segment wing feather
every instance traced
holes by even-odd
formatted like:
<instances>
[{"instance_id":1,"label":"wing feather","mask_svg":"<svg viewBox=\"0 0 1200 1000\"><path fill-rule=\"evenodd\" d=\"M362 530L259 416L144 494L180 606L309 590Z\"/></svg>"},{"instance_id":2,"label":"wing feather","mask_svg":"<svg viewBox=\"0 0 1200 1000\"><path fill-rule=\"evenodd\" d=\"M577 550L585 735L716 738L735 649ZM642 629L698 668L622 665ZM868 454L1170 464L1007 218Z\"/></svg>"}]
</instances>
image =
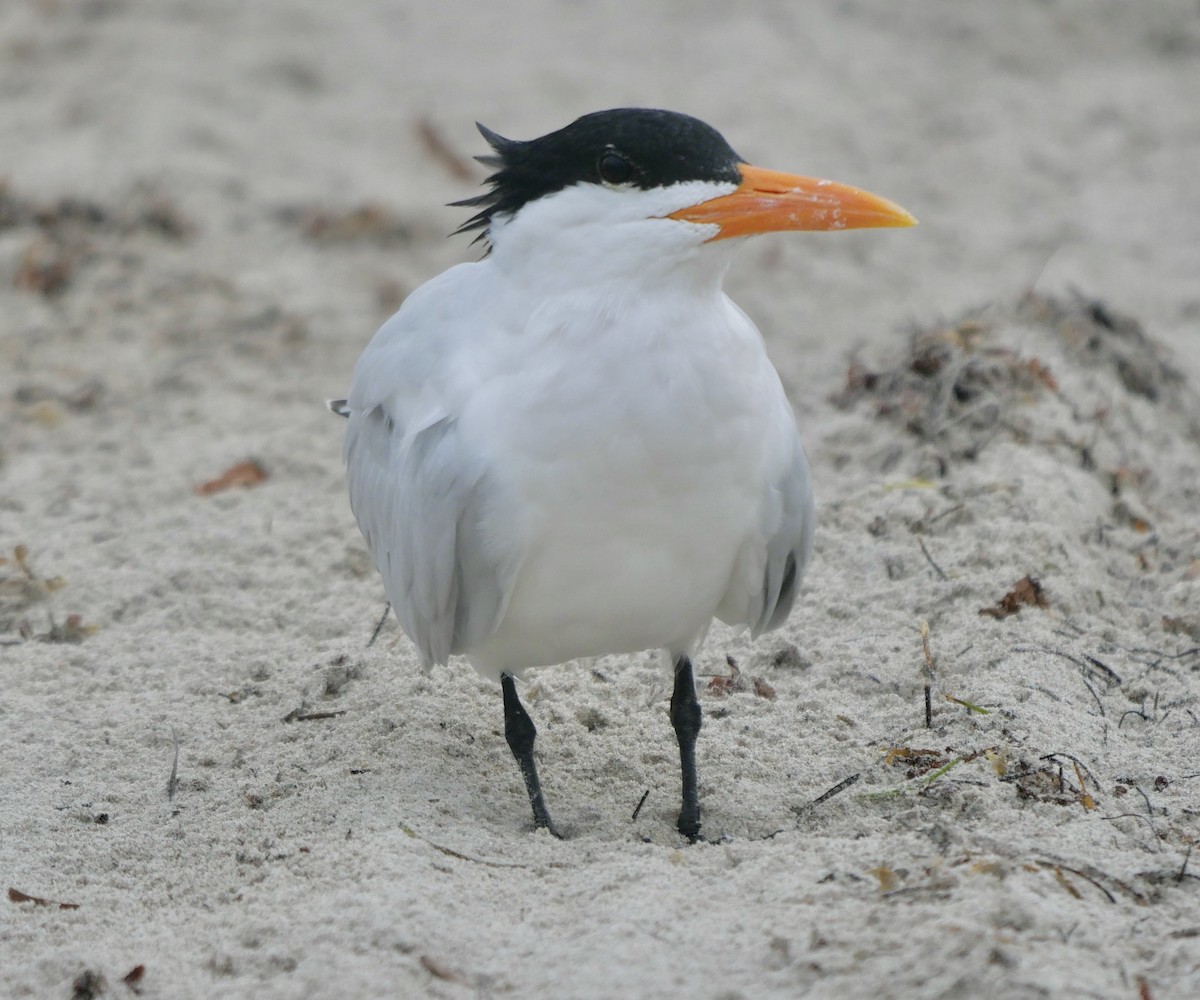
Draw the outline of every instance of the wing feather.
<instances>
[{"instance_id":1,"label":"wing feather","mask_svg":"<svg viewBox=\"0 0 1200 1000\"><path fill-rule=\"evenodd\" d=\"M782 470L767 489L758 535L744 547L730 586L717 616L728 623L749 625L753 637L779 627L785 622L793 606L811 555L815 515L809 467L798 438L794 436L785 460L777 464Z\"/></svg>"},{"instance_id":2,"label":"wing feather","mask_svg":"<svg viewBox=\"0 0 1200 1000\"><path fill-rule=\"evenodd\" d=\"M465 453L453 417L442 417L412 434L402 434L382 403L363 415L352 411L345 446L351 505L399 622L416 645L425 664L444 663L450 655L471 648L494 630L504 608L516 566L514 551L490 552L484 542L492 481L481 461Z\"/></svg>"},{"instance_id":3,"label":"wing feather","mask_svg":"<svg viewBox=\"0 0 1200 1000\"><path fill-rule=\"evenodd\" d=\"M815 520L815 508L811 484L811 475L806 458L797 437L788 470L776 486L780 500L780 518L775 530L768 540L760 616L752 629L754 635L777 628L785 622L793 606L811 555Z\"/></svg>"}]
</instances>

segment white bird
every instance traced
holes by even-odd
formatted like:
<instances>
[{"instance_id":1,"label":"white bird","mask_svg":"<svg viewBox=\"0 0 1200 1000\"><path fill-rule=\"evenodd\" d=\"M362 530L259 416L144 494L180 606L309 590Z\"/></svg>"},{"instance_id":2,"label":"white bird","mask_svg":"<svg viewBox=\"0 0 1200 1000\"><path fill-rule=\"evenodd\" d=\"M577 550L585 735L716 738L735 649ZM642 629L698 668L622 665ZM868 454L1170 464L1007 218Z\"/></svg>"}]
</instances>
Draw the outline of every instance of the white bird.
<instances>
[{"instance_id":1,"label":"white bird","mask_svg":"<svg viewBox=\"0 0 1200 1000\"><path fill-rule=\"evenodd\" d=\"M482 260L453 267L416 290L374 336L356 366L348 398L330 405L349 419L344 448L351 505L398 620L428 666L463 653L481 673L501 681L507 742L522 771L537 828L553 829L532 753L537 730L518 698L513 678L524 669L582 657L664 648L676 668L670 716L680 747L683 792L677 828L690 841L701 831L694 750L702 719L690 660L714 617L760 634L785 622L812 550L814 515L810 474L790 405L754 324L721 290L740 237L770 231L909 226L914 217L890 201L841 184L753 168L711 126L685 115L659 110L621 109L593 113L531 142L509 140L478 126L495 153L478 159L493 170L487 193L460 203L481 209L459 231L481 229L490 250Z\"/></svg>"}]
</instances>

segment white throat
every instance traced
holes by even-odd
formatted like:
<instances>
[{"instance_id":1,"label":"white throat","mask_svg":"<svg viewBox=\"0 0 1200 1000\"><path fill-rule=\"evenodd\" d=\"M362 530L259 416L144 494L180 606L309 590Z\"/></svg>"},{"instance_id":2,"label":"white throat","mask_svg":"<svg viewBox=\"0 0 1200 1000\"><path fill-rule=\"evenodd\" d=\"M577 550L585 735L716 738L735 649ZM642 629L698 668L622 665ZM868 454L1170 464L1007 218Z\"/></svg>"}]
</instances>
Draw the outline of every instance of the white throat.
<instances>
[{"instance_id":1,"label":"white throat","mask_svg":"<svg viewBox=\"0 0 1200 1000\"><path fill-rule=\"evenodd\" d=\"M556 290L576 292L607 287L622 294L642 294L651 289L658 295L667 289L718 291L740 240L709 242L716 228L665 218L673 212L732 191L736 185L697 181L647 190L605 187L595 184L579 184L529 203L512 216L495 220L489 232L493 264L508 277L550 293Z\"/></svg>"}]
</instances>

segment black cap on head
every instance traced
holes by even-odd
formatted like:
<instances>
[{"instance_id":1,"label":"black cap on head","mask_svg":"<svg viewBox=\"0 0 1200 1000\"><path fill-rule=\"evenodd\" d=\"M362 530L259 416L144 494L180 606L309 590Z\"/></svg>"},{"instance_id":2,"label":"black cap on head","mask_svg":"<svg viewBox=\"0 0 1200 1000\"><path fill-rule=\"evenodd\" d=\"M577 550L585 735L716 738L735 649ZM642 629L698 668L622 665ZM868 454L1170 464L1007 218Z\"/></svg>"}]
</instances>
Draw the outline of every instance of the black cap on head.
<instances>
[{"instance_id":1,"label":"black cap on head","mask_svg":"<svg viewBox=\"0 0 1200 1000\"><path fill-rule=\"evenodd\" d=\"M486 229L496 215L511 215L531 201L581 182L650 189L693 180L740 183L738 164L741 159L715 129L698 119L676 112L646 109L614 109L585 115L562 129L530 141L505 139L482 125L477 126L496 154L476 158L496 171L487 179L488 193L451 204L482 209L456 231Z\"/></svg>"}]
</instances>

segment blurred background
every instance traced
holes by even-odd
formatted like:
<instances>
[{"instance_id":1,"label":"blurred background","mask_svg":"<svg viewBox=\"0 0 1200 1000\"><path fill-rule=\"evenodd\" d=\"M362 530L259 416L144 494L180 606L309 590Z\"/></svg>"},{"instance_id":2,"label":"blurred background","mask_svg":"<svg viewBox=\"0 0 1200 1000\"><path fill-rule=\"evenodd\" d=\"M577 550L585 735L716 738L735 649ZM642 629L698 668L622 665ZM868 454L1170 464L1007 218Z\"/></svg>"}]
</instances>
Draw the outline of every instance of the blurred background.
<instances>
[{"instance_id":1,"label":"blurred background","mask_svg":"<svg viewBox=\"0 0 1200 1000\"><path fill-rule=\"evenodd\" d=\"M404 292L444 265L476 256L465 240L443 240L463 216L443 203L471 194L483 173L469 158L484 150L474 120L519 139L546 133L589 111L620 105L663 106L712 122L751 163L854 183L902 202L922 221L918 232L756 241L732 275L730 290L758 317L769 339L802 348L784 367L821 344L848 343L1036 288L1109 296L1183 351L1192 374L1200 374L1191 332L1200 320L1200 109L1200 9L1194 0L1017 0L995 5L948 0L719 3L706 0L516 0L474 5L352 0L334 5L315 0L9 0L0 12L0 172L13 192L41 200L69 195L105 201L149 183L189 221L199 254L217 255L244 286L263 288L320 328L338 295L368 294L362 328L336 330L355 349ZM333 265L322 282L291 253L278 224L312 212L348 213L367 205L395 217L406 238L349 243L350 268ZM0 232L0 294L6 294L22 250Z\"/></svg>"}]
</instances>

